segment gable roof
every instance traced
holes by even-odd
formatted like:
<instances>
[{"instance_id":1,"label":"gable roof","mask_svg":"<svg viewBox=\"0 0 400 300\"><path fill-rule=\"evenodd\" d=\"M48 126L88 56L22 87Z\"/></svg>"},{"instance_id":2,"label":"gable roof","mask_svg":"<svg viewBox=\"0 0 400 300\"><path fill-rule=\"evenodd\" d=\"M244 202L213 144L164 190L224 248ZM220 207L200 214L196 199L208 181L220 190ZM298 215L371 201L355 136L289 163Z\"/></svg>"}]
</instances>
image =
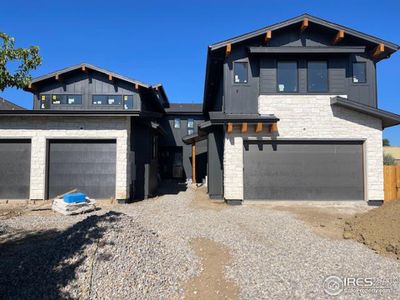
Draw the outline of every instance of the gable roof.
<instances>
[{"instance_id":1,"label":"gable roof","mask_svg":"<svg viewBox=\"0 0 400 300\"><path fill-rule=\"evenodd\" d=\"M7 100L1 97L0 98L0 110L26 110L26 109Z\"/></svg>"},{"instance_id":2,"label":"gable roof","mask_svg":"<svg viewBox=\"0 0 400 300\"><path fill-rule=\"evenodd\" d=\"M295 17L251 32L241 35L210 45L209 48L211 51L219 49L226 46L227 44L236 43L262 35L265 35L266 31L271 31L283 28L301 22L307 17L308 21L322 26L328 28L339 31L340 30L344 30L346 34L377 44L383 44L394 52L400 49L400 46L396 44L362 32L319 18L306 13Z\"/></svg>"}]
</instances>

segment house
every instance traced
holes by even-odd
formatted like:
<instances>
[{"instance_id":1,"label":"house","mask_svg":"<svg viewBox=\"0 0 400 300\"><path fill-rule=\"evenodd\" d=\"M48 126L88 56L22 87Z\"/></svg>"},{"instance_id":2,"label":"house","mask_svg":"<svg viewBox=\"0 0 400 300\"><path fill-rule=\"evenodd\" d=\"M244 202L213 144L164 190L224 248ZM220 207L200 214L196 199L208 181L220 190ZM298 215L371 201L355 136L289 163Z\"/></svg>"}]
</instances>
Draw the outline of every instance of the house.
<instances>
[{"instance_id":1,"label":"house","mask_svg":"<svg viewBox=\"0 0 400 300\"><path fill-rule=\"evenodd\" d=\"M382 129L400 124L400 115L379 109L377 96L376 65L399 49L398 45L304 13L300 16L208 46L203 104L170 104L162 84L150 85L89 64L79 64L34 79L25 89L33 94L33 110L0 109L0 198L47 199L76 188L95 198L115 198L122 201L156 196L160 180L177 180L197 183L206 180L209 197L213 199L223 199L229 204L240 204L244 201L275 200L338 200L367 201L371 204L383 203L383 180Z\"/></svg>"},{"instance_id":2,"label":"house","mask_svg":"<svg viewBox=\"0 0 400 300\"><path fill-rule=\"evenodd\" d=\"M400 165L400 147L386 146L384 146L384 153L387 154L391 155L394 158L395 162L396 165Z\"/></svg>"},{"instance_id":3,"label":"house","mask_svg":"<svg viewBox=\"0 0 400 300\"><path fill-rule=\"evenodd\" d=\"M208 122L200 127L195 137L184 137L185 142L189 144L208 137L208 191L211 198L222 198L232 204L240 204L244 200L364 200L370 203L382 203L383 197L382 130L400 124L400 115L378 109L376 74L376 65L399 49L398 45L310 15L306 14L245 34L208 46L203 107Z\"/></svg>"}]
</instances>

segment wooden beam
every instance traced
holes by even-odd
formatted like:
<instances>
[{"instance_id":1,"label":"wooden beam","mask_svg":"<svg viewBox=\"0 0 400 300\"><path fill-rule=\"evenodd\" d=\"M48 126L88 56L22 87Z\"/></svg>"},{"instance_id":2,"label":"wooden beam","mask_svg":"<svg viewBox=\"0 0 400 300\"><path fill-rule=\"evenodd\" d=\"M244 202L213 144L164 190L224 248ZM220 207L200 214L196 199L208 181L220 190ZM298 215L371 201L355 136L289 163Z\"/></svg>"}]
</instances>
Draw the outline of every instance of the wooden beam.
<instances>
[{"instance_id":1,"label":"wooden beam","mask_svg":"<svg viewBox=\"0 0 400 300\"><path fill-rule=\"evenodd\" d=\"M232 45L230 43L226 45L226 51L225 56L228 57L231 53L232 49Z\"/></svg>"},{"instance_id":2,"label":"wooden beam","mask_svg":"<svg viewBox=\"0 0 400 300\"><path fill-rule=\"evenodd\" d=\"M274 124L273 122L270 126L270 129L271 133L275 133L278 132L278 127L276 121Z\"/></svg>"},{"instance_id":3,"label":"wooden beam","mask_svg":"<svg viewBox=\"0 0 400 300\"><path fill-rule=\"evenodd\" d=\"M227 124L227 132L230 133L233 131L233 123L229 122Z\"/></svg>"},{"instance_id":4,"label":"wooden beam","mask_svg":"<svg viewBox=\"0 0 400 300\"><path fill-rule=\"evenodd\" d=\"M32 85L34 84L30 83L29 83L27 87L28 87L29 90L34 91L37 89Z\"/></svg>"},{"instance_id":5,"label":"wooden beam","mask_svg":"<svg viewBox=\"0 0 400 300\"><path fill-rule=\"evenodd\" d=\"M272 32L270 29L269 31L267 31L265 36L265 40L266 44L270 39L271 41L272 36Z\"/></svg>"},{"instance_id":6,"label":"wooden beam","mask_svg":"<svg viewBox=\"0 0 400 300\"><path fill-rule=\"evenodd\" d=\"M339 30L335 36L332 41L332 44L335 45L341 41L343 40L345 34L344 30Z\"/></svg>"},{"instance_id":7,"label":"wooden beam","mask_svg":"<svg viewBox=\"0 0 400 300\"><path fill-rule=\"evenodd\" d=\"M244 122L245 123L242 123L241 127L241 131L242 133L246 133L248 129L248 123Z\"/></svg>"},{"instance_id":8,"label":"wooden beam","mask_svg":"<svg viewBox=\"0 0 400 300\"><path fill-rule=\"evenodd\" d=\"M138 90L139 88L139 84L137 83L135 83L135 90Z\"/></svg>"},{"instance_id":9,"label":"wooden beam","mask_svg":"<svg viewBox=\"0 0 400 300\"><path fill-rule=\"evenodd\" d=\"M194 142L192 145L192 183L196 184L196 145Z\"/></svg>"},{"instance_id":10,"label":"wooden beam","mask_svg":"<svg viewBox=\"0 0 400 300\"><path fill-rule=\"evenodd\" d=\"M88 72L88 71L85 65L82 65L81 70L86 73Z\"/></svg>"},{"instance_id":11,"label":"wooden beam","mask_svg":"<svg viewBox=\"0 0 400 300\"><path fill-rule=\"evenodd\" d=\"M383 43L379 43L381 44L377 45L371 53L372 58L376 58L380 56L385 50L385 47Z\"/></svg>"},{"instance_id":12,"label":"wooden beam","mask_svg":"<svg viewBox=\"0 0 400 300\"><path fill-rule=\"evenodd\" d=\"M110 73L108 76L109 81L113 81L113 77Z\"/></svg>"},{"instance_id":13,"label":"wooden beam","mask_svg":"<svg viewBox=\"0 0 400 300\"><path fill-rule=\"evenodd\" d=\"M59 74L56 74L55 76L55 80L60 81L58 82L62 82L62 79Z\"/></svg>"},{"instance_id":14,"label":"wooden beam","mask_svg":"<svg viewBox=\"0 0 400 300\"><path fill-rule=\"evenodd\" d=\"M263 128L263 123L260 122L256 124L255 131L257 133L261 132Z\"/></svg>"},{"instance_id":15,"label":"wooden beam","mask_svg":"<svg viewBox=\"0 0 400 300\"><path fill-rule=\"evenodd\" d=\"M309 22L308 18L304 18L302 22L302 24L300 28L301 33L302 32L306 30L309 24Z\"/></svg>"}]
</instances>

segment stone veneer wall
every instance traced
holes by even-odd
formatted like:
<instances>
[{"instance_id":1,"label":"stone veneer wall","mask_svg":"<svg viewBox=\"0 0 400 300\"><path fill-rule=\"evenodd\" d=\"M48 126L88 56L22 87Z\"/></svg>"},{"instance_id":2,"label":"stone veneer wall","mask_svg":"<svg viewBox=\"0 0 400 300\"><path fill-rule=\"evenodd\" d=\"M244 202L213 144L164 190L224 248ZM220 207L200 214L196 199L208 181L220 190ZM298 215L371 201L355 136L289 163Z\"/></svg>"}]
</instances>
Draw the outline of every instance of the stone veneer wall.
<instances>
[{"instance_id":1,"label":"stone veneer wall","mask_svg":"<svg viewBox=\"0 0 400 300\"><path fill-rule=\"evenodd\" d=\"M127 199L129 196L129 190L130 172L128 163L130 154L129 147L130 123L129 118L125 117L102 118L100 117L70 117L66 118L60 117L0 117L0 138L24 138L31 139L31 158L30 191L30 199L44 199L46 195L45 187L46 179L47 140L52 139L116 139L116 151L117 155L116 162L116 199Z\"/></svg>"},{"instance_id":2,"label":"stone veneer wall","mask_svg":"<svg viewBox=\"0 0 400 300\"><path fill-rule=\"evenodd\" d=\"M260 95L258 101L259 114L275 114L280 120L278 124L278 138L312 139L365 139L366 184L367 200L383 200L384 195L383 188L383 168L382 125L381 120L367 115L343 108L330 105L330 95ZM243 139L258 136L250 129L246 135L237 130L232 133L226 133L225 137L224 160L224 199L243 199ZM262 138L271 139L265 133Z\"/></svg>"}]
</instances>

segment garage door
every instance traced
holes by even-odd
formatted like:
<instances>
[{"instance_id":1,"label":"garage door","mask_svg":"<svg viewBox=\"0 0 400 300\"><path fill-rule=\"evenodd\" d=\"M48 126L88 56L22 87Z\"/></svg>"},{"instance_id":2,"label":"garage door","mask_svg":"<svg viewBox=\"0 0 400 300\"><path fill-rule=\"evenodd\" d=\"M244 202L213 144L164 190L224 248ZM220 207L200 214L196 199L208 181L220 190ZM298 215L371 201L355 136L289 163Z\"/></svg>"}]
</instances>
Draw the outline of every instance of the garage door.
<instances>
[{"instance_id":1,"label":"garage door","mask_svg":"<svg viewBox=\"0 0 400 300\"><path fill-rule=\"evenodd\" d=\"M25 199L29 198L30 180L31 145L30 140L0 140L0 199Z\"/></svg>"},{"instance_id":2,"label":"garage door","mask_svg":"<svg viewBox=\"0 0 400 300\"><path fill-rule=\"evenodd\" d=\"M109 198L115 196L116 156L116 145L115 140L53 140L49 142L48 175L48 197L51 198L64 193L75 188L94 198Z\"/></svg>"},{"instance_id":3,"label":"garage door","mask_svg":"<svg viewBox=\"0 0 400 300\"><path fill-rule=\"evenodd\" d=\"M363 152L362 142L297 141L261 142L244 142L244 198L250 200L264 199L269 200L364 200L363 162Z\"/></svg>"}]
</instances>

